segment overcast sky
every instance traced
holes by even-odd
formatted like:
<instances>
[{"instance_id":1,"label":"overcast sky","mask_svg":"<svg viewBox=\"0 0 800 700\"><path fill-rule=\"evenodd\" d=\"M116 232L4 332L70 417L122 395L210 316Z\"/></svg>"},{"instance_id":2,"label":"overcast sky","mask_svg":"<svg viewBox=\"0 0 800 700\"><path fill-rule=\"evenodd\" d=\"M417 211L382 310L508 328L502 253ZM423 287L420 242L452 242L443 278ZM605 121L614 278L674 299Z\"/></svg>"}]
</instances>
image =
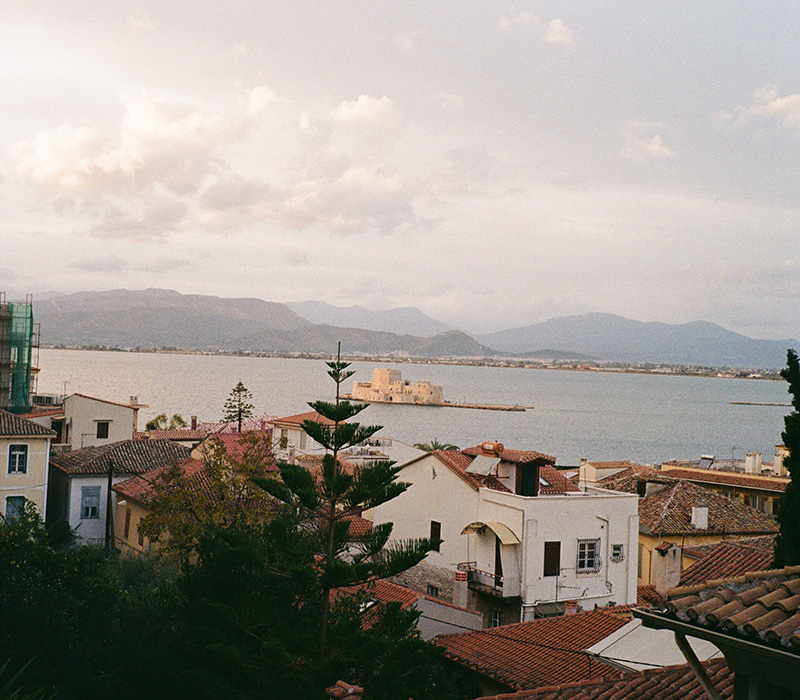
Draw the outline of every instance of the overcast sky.
<instances>
[{"instance_id":1,"label":"overcast sky","mask_svg":"<svg viewBox=\"0 0 800 700\"><path fill-rule=\"evenodd\" d=\"M4 0L0 14L0 289L13 294L156 287L192 293L282 301L315 299L376 309L413 305L444 321L478 332L523 325L566 314L599 311L673 323L705 319L758 338L800 337L800 10L796 3L580 2L311 2Z\"/></svg>"}]
</instances>

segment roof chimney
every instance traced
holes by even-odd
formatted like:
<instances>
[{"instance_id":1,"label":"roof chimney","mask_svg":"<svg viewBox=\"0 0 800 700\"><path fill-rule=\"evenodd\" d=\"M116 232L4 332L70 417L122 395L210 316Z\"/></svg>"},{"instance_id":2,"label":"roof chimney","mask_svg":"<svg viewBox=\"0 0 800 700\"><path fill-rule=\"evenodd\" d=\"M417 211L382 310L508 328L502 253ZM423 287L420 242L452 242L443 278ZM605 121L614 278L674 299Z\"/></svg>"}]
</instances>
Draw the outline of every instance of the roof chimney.
<instances>
[{"instance_id":1,"label":"roof chimney","mask_svg":"<svg viewBox=\"0 0 800 700\"><path fill-rule=\"evenodd\" d=\"M708 506L703 500L699 500L696 505L692 507L691 524L695 529L702 530L707 530L709 525L708 518Z\"/></svg>"},{"instance_id":2,"label":"roof chimney","mask_svg":"<svg viewBox=\"0 0 800 700\"><path fill-rule=\"evenodd\" d=\"M580 460L580 465L586 464L587 462L587 458L583 457L581 457Z\"/></svg>"},{"instance_id":3,"label":"roof chimney","mask_svg":"<svg viewBox=\"0 0 800 700\"><path fill-rule=\"evenodd\" d=\"M196 415L192 415L190 421L190 426L192 431L197 430L197 424L198 420Z\"/></svg>"}]
</instances>

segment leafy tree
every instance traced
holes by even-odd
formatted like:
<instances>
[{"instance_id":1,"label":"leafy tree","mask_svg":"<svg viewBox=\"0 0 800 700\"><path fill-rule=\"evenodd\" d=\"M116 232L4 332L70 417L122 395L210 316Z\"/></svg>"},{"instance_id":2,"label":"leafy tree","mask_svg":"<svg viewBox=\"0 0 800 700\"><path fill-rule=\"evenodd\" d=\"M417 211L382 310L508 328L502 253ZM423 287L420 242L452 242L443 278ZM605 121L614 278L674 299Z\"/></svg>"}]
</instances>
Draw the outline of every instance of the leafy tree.
<instances>
[{"instance_id":1,"label":"leafy tree","mask_svg":"<svg viewBox=\"0 0 800 700\"><path fill-rule=\"evenodd\" d=\"M223 421L228 422L236 422L238 425L238 431L241 432L243 420L253 415L254 406L251 402L253 397L241 380L237 384L231 391L225 402L223 409Z\"/></svg>"},{"instance_id":2,"label":"leafy tree","mask_svg":"<svg viewBox=\"0 0 800 700\"><path fill-rule=\"evenodd\" d=\"M149 512L140 525L143 534L161 545L160 551L178 555L185 562L193 553L203 533L211 526L226 529L245 523L260 524L268 514L267 494L254 483L253 479L266 476L275 466L271 443L268 437L251 433L241 433L236 437L238 444L235 449L227 450L223 442L212 436L203 443L201 464L188 466L178 463L172 464L155 476L139 475L141 479L151 480L153 495L149 503Z\"/></svg>"},{"instance_id":3,"label":"leafy tree","mask_svg":"<svg viewBox=\"0 0 800 700\"><path fill-rule=\"evenodd\" d=\"M415 443L414 447L427 452L431 452L439 450L449 451L460 449L456 445L449 443L442 443L438 441L435 437L430 443Z\"/></svg>"},{"instance_id":4,"label":"leafy tree","mask_svg":"<svg viewBox=\"0 0 800 700\"><path fill-rule=\"evenodd\" d=\"M145 429L149 431L152 430L174 430L187 427L187 423L180 414L175 414L169 419L163 412L150 421L146 423Z\"/></svg>"},{"instance_id":5,"label":"leafy tree","mask_svg":"<svg viewBox=\"0 0 800 700\"><path fill-rule=\"evenodd\" d=\"M781 375L789 384L788 390L792 397L793 410L784 419L785 429L782 433L782 439L789 452L784 462L791 479L780 499L780 507L778 515L780 530L775 542L774 559L775 566L780 567L800 564L800 364L797 353L790 349L787 353L787 366L781 371Z\"/></svg>"},{"instance_id":6,"label":"leafy tree","mask_svg":"<svg viewBox=\"0 0 800 700\"><path fill-rule=\"evenodd\" d=\"M330 421L330 425L314 421L304 421L303 428L308 435L327 449L318 473L294 464L280 464L280 478L256 479L257 483L281 502L289 505L303 517L304 529L312 539L319 559L314 569L317 580L320 613L318 651L320 662L326 658L331 589L394 575L419 563L437 543L425 538L403 542L388 542L392 529L391 522L376 526L367 534L355 537L349 531L350 518L367 509L373 508L403 493L409 485L396 480L399 470L391 461L376 461L351 469L345 468L338 457L341 450L364 441L379 430L381 426L363 426L351 419L369 406L340 399L341 384L355 373L341 359L341 344L335 360L326 362L329 374L336 386L335 402L315 401L308 405Z\"/></svg>"}]
</instances>

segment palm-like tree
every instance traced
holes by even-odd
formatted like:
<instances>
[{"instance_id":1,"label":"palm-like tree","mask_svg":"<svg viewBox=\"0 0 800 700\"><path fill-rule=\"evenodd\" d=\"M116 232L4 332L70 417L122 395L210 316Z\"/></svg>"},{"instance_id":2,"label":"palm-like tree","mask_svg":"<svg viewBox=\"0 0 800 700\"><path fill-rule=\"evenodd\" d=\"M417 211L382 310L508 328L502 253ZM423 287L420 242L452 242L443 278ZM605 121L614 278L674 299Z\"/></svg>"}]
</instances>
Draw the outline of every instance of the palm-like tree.
<instances>
[{"instance_id":1,"label":"palm-like tree","mask_svg":"<svg viewBox=\"0 0 800 700\"><path fill-rule=\"evenodd\" d=\"M427 452L431 452L439 450L443 450L447 451L454 450L458 450L459 446L449 443L441 443L435 438L428 443L416 443L413 445L417 448Z\"/></svg>"}]
</instances>

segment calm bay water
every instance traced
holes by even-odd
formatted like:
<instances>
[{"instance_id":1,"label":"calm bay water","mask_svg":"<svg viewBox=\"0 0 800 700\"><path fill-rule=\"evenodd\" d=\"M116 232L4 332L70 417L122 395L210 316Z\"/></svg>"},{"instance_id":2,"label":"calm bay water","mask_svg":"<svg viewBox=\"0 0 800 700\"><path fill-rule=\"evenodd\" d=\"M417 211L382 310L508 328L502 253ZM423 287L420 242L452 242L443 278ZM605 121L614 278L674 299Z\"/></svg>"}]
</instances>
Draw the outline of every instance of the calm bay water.
<instances>
[{"instance_id":1,"label":"calm bay water","mask_svg":"<svg viewBox=\"0 0 800 700\"><path fill-rule=\"evenodd\" d=\"M384 425L381 435L413 443L437 439L463 447L494 438L515 449L533 449L557 456L559 464L577 464L581 456L594 460L628 459L643 463L661 462L671 458L697 458L702 454L742 458L745 451L763 452L765 461L771 461L774 445L779 442L787 407L731 405L731 401L789 403L785 382L752 380L435 365L399 364L404 377L412 382L424 379L443 385L446 400L535 406L524 413L431 407L373 405L361 414L363 423ZM333 384L320 360L79 351L42 349L40 355L39 393L58 393L79 392L126 403L132 394L150 407L142 412L141 425L158 413L196 415L202 420L219 420L230 389L241 379L253 394L257 414L287 415L307 410L306 400L333 398ZM344 385L348 392L354 380L369 381L375 364L355 362L356 375Z\"/></svg>"}]
</instances>

